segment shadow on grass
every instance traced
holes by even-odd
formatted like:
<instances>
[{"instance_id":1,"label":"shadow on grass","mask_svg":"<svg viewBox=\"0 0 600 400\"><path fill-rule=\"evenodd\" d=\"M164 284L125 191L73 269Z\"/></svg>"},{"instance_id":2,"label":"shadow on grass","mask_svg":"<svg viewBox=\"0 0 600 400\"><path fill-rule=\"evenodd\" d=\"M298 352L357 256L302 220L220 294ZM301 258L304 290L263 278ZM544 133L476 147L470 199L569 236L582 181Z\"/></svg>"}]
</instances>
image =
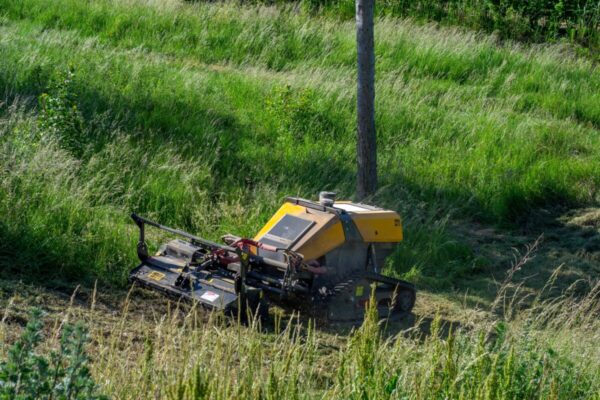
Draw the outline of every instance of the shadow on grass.
<instances>
[{"instance_id":1,"label":"shadow on grass","mask_svg":"<svg viewBox=\"0 0 600 400\"><path fill-rule=\"evenodd\" d=\"M465 303L469 307L486 306L495 299L498 289L507 276L507 272L517 264L522 263L511 279L513 283L520 285L522 294L536 295L545 286L547 296L559 296L568 288L585 293L590 283L600 275L600 220L596 219L600 212L598 208L575 209L568 211L563 208L556 207L550 210L537 209L520 225L508 230L502 230L486 225L469 221L454 222L448 229L449 233L472 248L475 256L481 263L476 272L456 277L449 288L440 288L435 290L458 303ZM539 238L539 245L526 257L527 251ZM553 275L553 281L546 287Z\"/></svg>"}]
</instances>

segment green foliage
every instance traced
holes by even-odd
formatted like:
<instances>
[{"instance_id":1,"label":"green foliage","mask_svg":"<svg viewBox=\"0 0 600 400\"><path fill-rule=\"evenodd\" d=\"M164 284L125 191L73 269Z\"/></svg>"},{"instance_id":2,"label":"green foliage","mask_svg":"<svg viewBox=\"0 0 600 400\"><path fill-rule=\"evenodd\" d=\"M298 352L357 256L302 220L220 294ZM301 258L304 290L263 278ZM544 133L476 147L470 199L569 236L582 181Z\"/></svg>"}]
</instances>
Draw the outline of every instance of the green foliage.
<instances>
[{"instance_id":1,"label":"green foliage","mask_svg":"<svg viewBox=\"0 0 600 400\"><path fill-rule=\"evenodd\" d=\"M600 4L595 0L424 0L383 0L376 3L376 13L380 15L399 17L410 17L427 21L435 21L445 24L460 25L495 33L502 38L530 42L554 41L564 39L589 47L595 55L600 49ZM351 19L354 15L354 2L349 0L306 0L302 3L312 12L319 10L335 16Z\"/></svg>"},{"instance_id":2,"label":"green foliage","mask_svg":"<svg viewBox=\"0 0 600 400\"><path fill-rule=\"evenodd\" d=\"M53 81L50 85L48 93L41 94L39 98L40 109L39 122L39 131L42 136L48 136L59 141L63 147L77 156L80 156L85 148L84 127L84 122L77 105L77 96L73 89L74 70L70 68L64 73L57 73Z\"/></svg>"},{"instance_id":3,"label":"green foliage","mask_svg":"<svg viewBox=\"0 0 600 400\"><path fill-rule=\"evenodd\" d=\"M301 141L306 135L315 140L325 140L337 136L336 133L340 133L334 122L330 118L326 112L328 109L319 104L319 99L317 94L314 90L307 88L296 90L289 85L276 87L266 101L267 110L273 115L273 119L279 126L279 131L281 135L290 134L296 139Z\"/></svg>"},{"instance_id":4,"label":"green foliage","mask_svg":"<svg viewBox=\"0 0 600 400\"><path fill-rule=\"evenodd\" d=\"M59 348L50 351L48 355L39 354L37 351L43 340L43 331L42 312L35 307L30 314L30 318L21 336L8 351L8 355L5 361L0 362L0 399L31 400L45 399L70 400L81 399L98 400L107 398L98 393L98 388L90 374L88 357L85 348L89 340L87 331L82 323L63 325Z\"/></svg>"}]
</instances>

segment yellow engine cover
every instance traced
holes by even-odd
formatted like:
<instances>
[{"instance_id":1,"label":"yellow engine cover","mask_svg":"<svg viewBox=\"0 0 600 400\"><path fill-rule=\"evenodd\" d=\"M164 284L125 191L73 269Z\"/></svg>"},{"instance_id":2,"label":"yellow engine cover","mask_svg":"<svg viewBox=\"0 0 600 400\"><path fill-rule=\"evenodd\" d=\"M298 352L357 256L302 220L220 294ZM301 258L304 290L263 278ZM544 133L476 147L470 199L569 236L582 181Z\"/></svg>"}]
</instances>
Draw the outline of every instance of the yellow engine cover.
<instances>
[{"instance_id":1,"label":"yellow engine cover","mask_svg":"<svg viewBox=\"0 0 600 400\"><path fill-rule=\"evenodd\" d=\"M346 210L350 215L365 242L376 243L396 243L403 240L403 233L400 215L394 211L356 204L346 201L335 202L334 207Z\"/></svg>"},{"instance_id":2,"label":"yellow engine cover","mask_svg":"<svg viewBox=\"0 0 600 400\"><path fill-rule=\"evenodd\" d=\"M255 240L281 247L285 246L303 255L306 260L317 259L345 243L346 239L340 215L344 214L350 217L365 243L397 243L403 240L403 234L400 216L396 212L375 207L345 201L335 202L332 207L325 207L307 200L289 198L255 236ZM282 236L281 240L277 235Z\"/></svg>"}]
</instances>

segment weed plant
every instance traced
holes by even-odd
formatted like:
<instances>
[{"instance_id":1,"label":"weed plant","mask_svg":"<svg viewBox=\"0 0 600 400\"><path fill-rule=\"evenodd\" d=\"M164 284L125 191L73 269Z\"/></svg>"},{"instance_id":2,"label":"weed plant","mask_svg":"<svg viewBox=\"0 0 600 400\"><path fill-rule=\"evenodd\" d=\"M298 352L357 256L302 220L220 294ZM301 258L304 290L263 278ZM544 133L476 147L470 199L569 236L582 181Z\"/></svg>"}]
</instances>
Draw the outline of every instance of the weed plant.
<instances>
[{"instance_id":1,"label":"weed plant","mask_svg":"<svg viewBox=\"0 0 600 400\"><path fill-rule=\"evenodd\" d=\"M88 333L84 325L80 322L73 325L68 323L59 327L56 337L60 337L58 348L50 350L45 354L39 350L44 339L42 315L42 311L38 308L33 308L30 313L28 322L19 339L8 349L6 360L0 361L0 399L13 400L49 400L53 399L70 400L100 400L108 398L98 394L98 389L90 374L89 367L89 358L86 352L86 346L89 342Z\"/></svg>"}]
</instances>

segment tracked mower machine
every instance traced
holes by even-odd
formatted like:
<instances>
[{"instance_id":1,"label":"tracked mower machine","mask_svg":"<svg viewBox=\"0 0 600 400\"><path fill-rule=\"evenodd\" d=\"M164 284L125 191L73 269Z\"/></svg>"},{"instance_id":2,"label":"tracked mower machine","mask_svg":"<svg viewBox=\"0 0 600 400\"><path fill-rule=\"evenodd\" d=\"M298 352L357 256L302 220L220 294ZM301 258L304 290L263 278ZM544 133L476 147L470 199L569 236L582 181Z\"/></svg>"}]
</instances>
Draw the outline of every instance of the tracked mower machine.
<instances>
[{"instance_id":1,"label":"tracked mower machine","mask_svg":"<svg viewBox=\"0 0 600 400\"><path fill-rule=\"evenodd\" d=\"M319 202L295 198L287 198L282 206L253 239L241 238L231 235L224 236L222 245L176 229L169 228L134 214L132 218L139 227L140 235L137 251L141 264L130 272L130 280L148 288L197 302L209 308L237 313L240 309L258 311L264 316L270 302L324 316L331 321L356 321L362 319L373 288L380 316L384 317L409 313L415 304L415 288L411 283L385 276L380 273L386 259L403 238L400 216L395 212L367 205L335 200L335 193L321 192ZM148 225L181 237L163 245L155 255L150 255L145 240L145 230Z\"/></svg>"}]
</instances>

